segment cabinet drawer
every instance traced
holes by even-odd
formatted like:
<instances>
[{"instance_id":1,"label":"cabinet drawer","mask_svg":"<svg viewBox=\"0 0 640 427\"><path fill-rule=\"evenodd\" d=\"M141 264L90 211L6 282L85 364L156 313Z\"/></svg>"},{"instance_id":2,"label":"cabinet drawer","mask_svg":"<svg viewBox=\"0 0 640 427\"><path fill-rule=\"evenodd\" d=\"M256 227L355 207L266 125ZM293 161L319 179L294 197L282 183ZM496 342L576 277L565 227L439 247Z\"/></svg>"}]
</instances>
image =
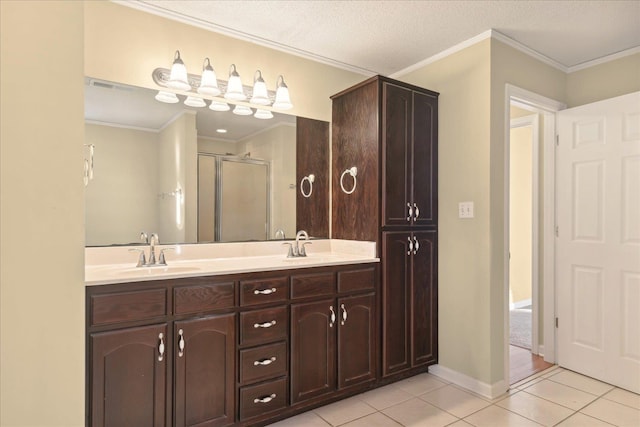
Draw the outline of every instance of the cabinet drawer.
<instances>
[{"instance_id":1,"label":"cabinet drawer","mask_svg":"<svg viewBox=\"0 0 640 427\"><path fill-rule=\"evenodd\" d=\"M291 294L292 299L309 297L331 295L335 294L336 288L335 274L331 272L327 273L321 273L292 276L292 290Z\"/></svg>"},{"instance_id":2,"label":"cabinet drawer","mask_svg":"<svg viewBox=\"0 0 640 427\"><path fill-rule=\"evenodd\" d=\"M234 307L235 303L234 290L234 282L226 282L204 285L199 285L183 286L174 288L174 313L175 315L203 312Z\"/></svg>"},{"instance_id":3,"label":"cabinet drawer","mask_svg":"<svg viewBox=\"0 0 640 427\"><path fill-rule=\"evenodd\" d=\"M241 306L245 306L275 302L286 301L288 292L288 277L278 277L274 278L268 278L256 280L240 281L240 302Z\"/></svg>"},{"instance_id":4,"label":"cabinet drawer","mask_svg":"<svg viewBox=\"0 0 640 427\"><path fill-rule=\"evenodd\" d=\"M277 410L285 408L287 399L286 393L287 387L287 378L281 379L253 386L243 387L240 391L240 419L242 420Z\"/></svg>"},{"instance_id":5,"label":"cabinet drawer","mask_svg":"<svg viewBox=\"0 0 640 427\"><path fill-rule=\"evenodd\" d=\"M92 295L90 296L90 326L104 325L123 322L150 319L167 315L166 290L162 288L137 291Z\"/></svg>"},{"instance_id":6,"label":"cabinet drawer","mask_svg":"<svg viewBox=\"0 0 640 427\"><path fill-rule=\"evenodd\" d=\"M338 272L338 292L343 293L364 290L374 290L376 281L375 272L375 266L363 269Z\"/></svg>"},{"instance_id":7,"label":"cabinet drawer","mask_svg":"<svg viewBox=\"0 0 640 427\"><path fill-rule=\"evenodd\" d=\"M288 329L287 318L288 318L286 307L274 308L249 311L240 314L240 345L264 343L281 339L286 339Z\"/></svg>"},{"instance_id":8,"label":"cabinet drawer","mask_svg":"<svg viewBox=\"0 0 640 427\"><path fill-rule=\"evenodd\" d=\"M240 352L240 383L244 384L285 375L287 370L287 349L286 342L266 345L255 348L242 350Z\"/></svg>"}]
</instances>

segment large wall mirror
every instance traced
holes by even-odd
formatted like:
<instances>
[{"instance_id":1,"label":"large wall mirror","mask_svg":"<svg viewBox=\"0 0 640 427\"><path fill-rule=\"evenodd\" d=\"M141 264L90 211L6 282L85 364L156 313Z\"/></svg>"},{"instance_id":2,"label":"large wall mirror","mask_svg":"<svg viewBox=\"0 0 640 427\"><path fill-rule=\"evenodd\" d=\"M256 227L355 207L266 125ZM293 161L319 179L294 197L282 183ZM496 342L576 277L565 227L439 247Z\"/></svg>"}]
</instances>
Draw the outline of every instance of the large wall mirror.
<instances>
[{"instance_id":1,"label":"large wall mirror","mask_svg":"<svg viewBox=\"0 0 640 427\"><path fill-rule=\"evenodd\" d=\"M86 246L137 244L142 231L159 234L162 243L183 243L264 240L295 236L296 227L296 116L274 113L272 119L265 119L187 106L182 103L166 104L154 99L157 91L85 78L85 144L94 146L93 178L86 187Z\"/></svg>"}]
</instances>

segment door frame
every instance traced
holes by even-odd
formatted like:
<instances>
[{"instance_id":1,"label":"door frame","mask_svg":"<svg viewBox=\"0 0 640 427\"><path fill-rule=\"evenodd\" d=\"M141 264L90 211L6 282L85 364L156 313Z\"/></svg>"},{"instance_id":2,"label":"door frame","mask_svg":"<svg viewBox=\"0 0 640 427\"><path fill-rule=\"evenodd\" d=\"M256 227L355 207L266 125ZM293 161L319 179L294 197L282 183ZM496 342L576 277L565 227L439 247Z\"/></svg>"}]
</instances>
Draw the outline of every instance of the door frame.
<instances>
[{"instance_id":1,"label":"door frame","mask_svg":"<svg viewBox=\"0 0 640 427\"><path fill-rule=\"evenodd\" d=\"M532 254L531 259L531 265L532 270L531 278L532 312L532 341L531 352L536 355L539 354L538 336L539 286L539 271L540 267L539 258L539 165L539 115L537 113L526 116L510 119L510 130L517 128L531 126L532 130L532 165L532 185L531 192L532 196L531 247ZM520 103L512 100L511 105L520 107ZM507 148L509 154L511 147L511 142L509 138ZM510 174L507 175L510 181ZM507 219L510 224L510 217ZM508 248L509 253L512 251ZM508 284L509 289L511 284Z\"/></svg>"},{"instance_id":2,"label":"door frame","mask_svg":"<svg viewBox=\"0 0 640 427\"><path fill-rule=\"evenodd\" d=\"M510 377L509 336L510 329L509 318L509 171L510 155L509 151L510 143L510 106L513 101L519 107L544 115L544 128L542 133L543 157L543 181L542 186L544 211L543 216L543 253L542 258L543 266L542 277L543 301L544 306L543 313L544 346L540 346L539 350L544 353L544 360L550 363L556 363L556 340L555 321L556 311L555 302L556 298L555 291L555 173L556 127L556 112L566 108L565 104L519 87L506 83L505 88L505 115L504 138L505 143L503 187L504 205L504 213L503 289L504 300L503 309L504 328L503 339L504 380L507 385Z\"/></svg>"}]
</instances>

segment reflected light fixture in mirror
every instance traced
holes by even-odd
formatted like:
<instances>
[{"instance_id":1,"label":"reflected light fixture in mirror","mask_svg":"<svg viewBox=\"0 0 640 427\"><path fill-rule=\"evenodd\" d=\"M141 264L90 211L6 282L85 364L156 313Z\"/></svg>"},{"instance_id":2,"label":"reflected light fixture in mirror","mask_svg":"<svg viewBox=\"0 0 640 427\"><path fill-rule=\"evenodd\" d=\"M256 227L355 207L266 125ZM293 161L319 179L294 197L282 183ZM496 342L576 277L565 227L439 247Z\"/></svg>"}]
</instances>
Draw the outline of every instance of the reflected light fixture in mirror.
<instances>
[{"instance_id":1,"label":"reflected light fixture in mirror","mask_svg":"<svg viewBox=\"0 0 640 427\"><path fill-rule=\"evenodd\" d=\"M252 115L253 113L252 109L248 107L241 105L236 105L233 111L234 114L241 115Z\"/></svg>"},{"instance_id":2,"label":"reflected light fixture in mirror","mask_svg":"<svg viewBox=\"0 0 640 427\"><path fill-rule=\"evenodd\" d=\"M226 103L217 101L212 101L210 105L209 104L209 109L220 112L228 111L230 110L230 106Z\"/></svg>"},{"instance_id":3,"label":"reflected light fixture in mirror","mask_svg":"<svg viewBox=\"0 0 640 427\"><path fill-rule=\"evenodd\" d=\"M179 101L179 99L175 93L164 91L159 91L157 95L156 94L155 99L161 102L172 104L180 102Z\"/></svg>"},{"instance_id":4,"label":"reflected light fixture in mirror","mask_svg":"<svg viewBox=\"0 0 640 427\"><path fill-rule=\"evenodd\" d=\"M254 115L255 118L262 119L269 119L273 118L273 113L272 115L271 111L263 109L257 109L256 113Z\"/></svg>"},{"instance_id":5,"label":"reflected light fixture in mirror","mask_svg":"<svg viewBox=\"0 0 640 427\"><path fill-rule=\"evenodd\" d=\"M193 96L188 96L184 102L185 105L192 107L199 108L206 107L206 105L205 101L201 98Z\"/></svg>"}]
</instances>

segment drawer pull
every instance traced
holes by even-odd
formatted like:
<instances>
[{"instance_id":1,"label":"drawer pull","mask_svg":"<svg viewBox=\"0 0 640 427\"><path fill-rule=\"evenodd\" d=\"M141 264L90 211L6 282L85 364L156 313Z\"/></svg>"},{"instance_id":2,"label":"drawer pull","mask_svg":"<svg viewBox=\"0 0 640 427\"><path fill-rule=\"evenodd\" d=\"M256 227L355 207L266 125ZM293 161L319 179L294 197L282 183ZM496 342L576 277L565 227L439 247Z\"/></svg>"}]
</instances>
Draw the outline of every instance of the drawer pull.
<instances>
[{"instance_id":1,"label":"drawer pull","mask_svg":"<svg viewBox=\"0 0 640 427\"><path fill-rule=\"evenodd\" d=\"M413 218L414 223L419 216L420 212L418 207L416 203L415 202L413 203L414 207L415 216Z\"/></svg>"},{"instance_id":2,"label":"drawer pull","mask_svg":"<svg viewBox=\"0 0 640 427\"><path fill-rule=\"evenodd\" d=\"M276 320L273 320L269 322L260 323L256 323L252 326L255 328L268 328L273 326L276 325Z\"/></svg>"},{"instance_id":3,"label":"drawer pull","mask_svg":"<svg viewBox=\"0 0 640 427\"><path fill-rule=\"evenodd\" d=\"M268 403L274 399L275 397L276 399L276 395L275 393L271 394L271 395L260 398L255 398L253 402L256 403Z\"/></svg>"},{"instance_id":4,"label":"drawer pull","mask_svg":"<svg viewBox=\"0 0 640 427\"><path fill-rule=\"evenodd\" d=\"M276 361L276 357L274 355L273 357L254 361L254 366L264 366L269 365L274 362Z\"/></svg>"},{"instance_id":5,"label":"drawer pull","mask_svg":"<svg viewBox=\"0 0 640 427\"><path fill-rule=\"evenodd\" d=\"M180 329L178 333L179 337L178 344L178 355L179 357L183 357L184 353L185 345L184 337L184 333L182 329Z\"/></svg>"},{"instance_id":6,"label":"drawer pull","mask_svg":"<svg viewBox=\"0 0 640 427\"><path fill-rule=\"evenodd\" d=\"M275 288L269 288L271 289L258 290L254 290L254 295L269 295L276 292L278 290Z\"/></svg>"},{"instance_id":7,"label":"drawer pull","mask_svg":"<svg viewBox=\"0 0 640 427\"><path fill-rule=\"evenodd\" d=\"M158 357L158 361L163 361L164 357L165 350L164 337L163 333L159 333L159 337L158 353L159 353Z\"/></svg>"},{"instance_id":8,"label":"drawer pull","mask_svg":"<svg viewBox=\"0 0 640 427\"><path fill-rule=\"evenodd\" d=\"M345 304L341 304L342 314L342 318L341 325L345 325L345 323L347 319L347 311L344 305Z\"/></svg>"},{"instance_id":9,"label":"drawer pull","mask_svg":"<svg viewBox=\"0 0 640 427\"><path fill-rule=\"evenodd\" d=\"M329 307L330 311L330 321L329 325L331 328L335 324L336 318L335 312L334 311L333 306L331 306Z\"/></svg>"}]
</instances>

